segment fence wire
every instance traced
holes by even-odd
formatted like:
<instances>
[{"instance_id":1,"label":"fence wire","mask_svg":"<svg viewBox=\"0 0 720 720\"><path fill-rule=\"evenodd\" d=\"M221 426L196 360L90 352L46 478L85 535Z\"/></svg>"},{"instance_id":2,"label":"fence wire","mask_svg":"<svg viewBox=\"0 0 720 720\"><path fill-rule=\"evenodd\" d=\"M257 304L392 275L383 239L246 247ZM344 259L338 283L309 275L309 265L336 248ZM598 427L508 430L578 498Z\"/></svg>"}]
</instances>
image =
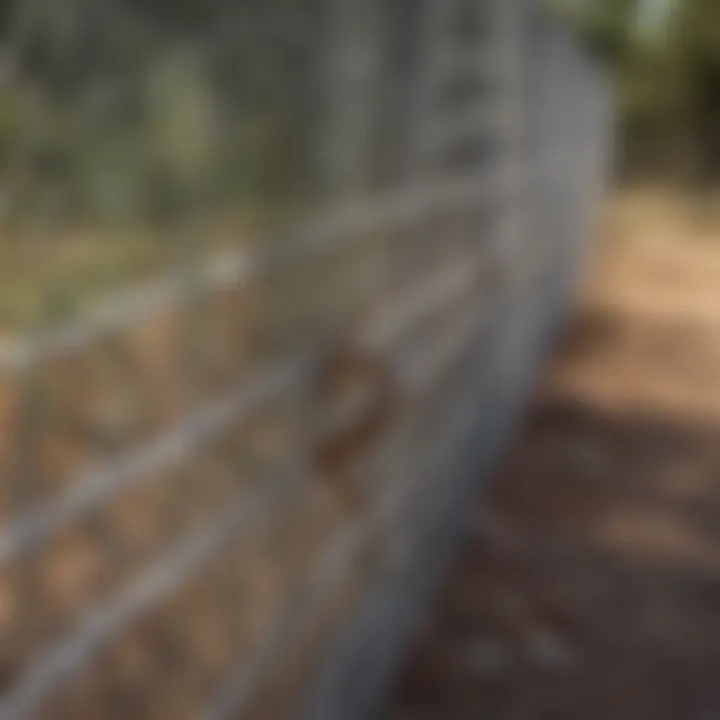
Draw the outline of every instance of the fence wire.
<instances>
[{"instance_id":1,"label":"fence wire","mask_svg":"<svg viewBox=\"0 0 720 720\"><path fill-rule=\"evenodd\" d=\"M0 11L0 598L0 718L307 718L329 720L375 717L394 666L461 531L469 498L518 417L532 379L572 302L608 169L612 102L603 72L554 19L530 0L272 0L263 1L11 0Z\"/></svg>"}]
</instances>

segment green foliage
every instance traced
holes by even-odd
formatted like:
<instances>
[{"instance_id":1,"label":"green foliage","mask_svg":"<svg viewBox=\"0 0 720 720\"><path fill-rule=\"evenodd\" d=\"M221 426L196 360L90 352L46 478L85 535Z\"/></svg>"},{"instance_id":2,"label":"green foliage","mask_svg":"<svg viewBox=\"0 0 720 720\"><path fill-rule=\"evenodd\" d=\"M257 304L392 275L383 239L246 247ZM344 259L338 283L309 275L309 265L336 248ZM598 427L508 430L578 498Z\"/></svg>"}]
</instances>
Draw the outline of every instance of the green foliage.
<instances>
[{"instance_id":1,"label":"green foliage","mask_svg":"<svg viewBox=\"0 0 720 720\"><path fill-rule=\"evenodd\" d=\"M29 324L62 307L65 313L100 293L168 265L184 251L176 240L192 234L198 250L217 247L246 234L249 225L283 222L312 203L318 182L311 150L317 107L317 53L322 52L324 27L319 14L319 0L4 0L0 9L0 328Z\"/></svg>"},{"instance_id":2,"label":"green foliage","mask_svg":"<svg viewBox=\"0 0 720 720\"><path fill-rule=\"evenodd\" d=\"M309 128L307 100L318 30L310 4L279 0L257 3L217 0L66 0L38 2L10 0L0 21L0 65L3 48L11 71L0 87L0 181L12 190L14 218L40 213L53 223L74 222L79 218L114 222L169 221L217 209L218 203L248 207L256 195L275 203L312 185L312 167L302 151Z\"/></svg>"},{"instance_id":3,"label":"green foliage","mask_svg":"<svg viewBox=\"0 0 720 720\"><path fill-rule=\"evenodd\" d=\"M562 6L565 15L590 46L599 50L615 74L622 143L621 169L631 173L672 175L676 179L715 186L720 180L720 4L715 0L575 0ZM657 22L645 28L640 21L644 13L659 7L666 11Z\"/></svg>"}]
</instances>

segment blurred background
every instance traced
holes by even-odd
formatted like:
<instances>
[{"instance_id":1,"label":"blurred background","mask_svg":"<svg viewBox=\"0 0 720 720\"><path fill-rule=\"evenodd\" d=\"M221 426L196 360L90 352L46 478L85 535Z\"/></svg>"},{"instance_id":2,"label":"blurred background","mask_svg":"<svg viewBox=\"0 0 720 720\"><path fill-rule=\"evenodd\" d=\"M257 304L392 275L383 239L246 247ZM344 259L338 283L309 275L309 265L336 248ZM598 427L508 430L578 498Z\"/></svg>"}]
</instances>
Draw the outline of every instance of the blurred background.
<instances>
[{"instance_id":1,"label":"blurred background","mask_svg":"<svg viewBox=\"0 0 720 720\"><path fill-rule=\"evenodd\" d=\"M580 0L557 3L564 15L592 50L602 57L612 70L616 85L617 109L620 128L618 167L619 179L626 183L645 181L667 183L697 191L711 192L717 181L718 150L717 127L718 97L717 93L718 17L714 3L701 1L645 0L640 2L613 0L604 3Z\"/></svg>"},{"instance_id":2,"label":"blurred background","mask_svg":"<svg viewBox=\"0 0 720 720\"><path fill-rule=\"evenodd\" d=\"M0 718L254 718L551 719L708 720L720 714L720 12L717 0L7 0L0 9Z\"/></svg>"},{"instance_id":3,"label":"blurred background","mask_svg":"<svg viewBox=\"0 0 720 720\"><path fill-rule=\"evenodd\" d=\"M317 194L317 174L309 156L320 83L312 57L320 51L322 28L312 2L296 7L281 3L183 3L64 0L60 3L8 2L2 12L2 102L1 137L3 173L3 276L2 323L8 327L44 322L43 313L68 314L86 297L165 266L183 252L183 240L164 242L168 236L202 235L204 244L219 246L269 215L291 214ZM53 307L44 309L35 282L52 285L60 296L48 301Z\"/></svg>"}]
</instances>

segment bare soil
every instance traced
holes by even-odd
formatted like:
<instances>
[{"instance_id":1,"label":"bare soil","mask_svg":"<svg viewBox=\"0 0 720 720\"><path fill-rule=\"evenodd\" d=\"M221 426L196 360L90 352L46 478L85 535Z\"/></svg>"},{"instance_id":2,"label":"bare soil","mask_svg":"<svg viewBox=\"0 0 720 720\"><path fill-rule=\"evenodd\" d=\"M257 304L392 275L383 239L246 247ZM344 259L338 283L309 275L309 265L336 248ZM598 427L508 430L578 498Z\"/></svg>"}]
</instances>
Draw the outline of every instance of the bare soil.
<instances>
[{"instance_id":1,"label":"bare soil","mask_svg":"<svg viewBox=\"0 0 720 720\"><path fill-rule=\"evenodd\" d=\"M393 720L711 720L720 717L720 233L694 224L667 198L648 195L615 201L576 320L543 381L525 427L498 478L478 502L477 518L471 539L442 590L410 657L389 716Z\"/></svg>"}]
</instances>

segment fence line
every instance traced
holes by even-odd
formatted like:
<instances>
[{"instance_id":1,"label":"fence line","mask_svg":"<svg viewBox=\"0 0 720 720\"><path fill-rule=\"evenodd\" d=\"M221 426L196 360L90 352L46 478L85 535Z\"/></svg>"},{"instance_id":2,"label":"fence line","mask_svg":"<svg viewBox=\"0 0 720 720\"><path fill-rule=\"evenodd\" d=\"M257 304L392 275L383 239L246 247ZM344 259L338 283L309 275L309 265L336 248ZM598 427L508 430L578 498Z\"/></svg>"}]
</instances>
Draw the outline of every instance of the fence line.
<instances>
[{"instance_id":1,"label":"fence line","mask_svg":"<svg viewBox=\"0 0 720 720\"><path fill-rule=\"evenodd\" d=\"M174 115L210 143L204 92L160 123L171 179L157 172L179 195L165 201L173 220L165 230L177 245L166 273L0 344L0 501L0 641L7 637L8 657L0 655L0 720L41 717L302 718L360 720L376 712L407 638L463 529L464 510L522 409L533 378L571 305L608 168L611 101L605 75L556 21L529 0L319 1L302 5L280 1L205 18L214 41L182 48L183 87L197 74L246 72L255 56L227 60L256 29L259 50L277 33L284 82L302 67L317 86L281 87L287 113L303 131L295 151L312 157L307 183L321 192L288 227L237 232L233 250L204 252L201 202L231 182L170 132ZM19 58L16 82L23 80L23 61L48 84L47 107L80 120L96 117L68 89L81 36L39 44L72 51L64 64L44 69L33 42L48 20L34 6L19 12L24 38L4 38ZM125 14L116 17L87 35L135 27L136 44L184 18ZM245 110L270 91L251 77L238 99L230 91L214 103ZM7 182L40 209L45 187L15 168ZM172 89L173 65L163 59L157 95ZM330 470L320 459L326 443L340 449L342 460ZM139 79L122 76L109 94L123 96ZM167 31L169 49L194 29ZM194 181L195 162L210 178L208 187ZM38 138L31 133L19 147L30 155ZM274 145L266 142L260 156L272 166ZM262 123L243 132L261 134Z\"/></svg>"}]
</instances>

